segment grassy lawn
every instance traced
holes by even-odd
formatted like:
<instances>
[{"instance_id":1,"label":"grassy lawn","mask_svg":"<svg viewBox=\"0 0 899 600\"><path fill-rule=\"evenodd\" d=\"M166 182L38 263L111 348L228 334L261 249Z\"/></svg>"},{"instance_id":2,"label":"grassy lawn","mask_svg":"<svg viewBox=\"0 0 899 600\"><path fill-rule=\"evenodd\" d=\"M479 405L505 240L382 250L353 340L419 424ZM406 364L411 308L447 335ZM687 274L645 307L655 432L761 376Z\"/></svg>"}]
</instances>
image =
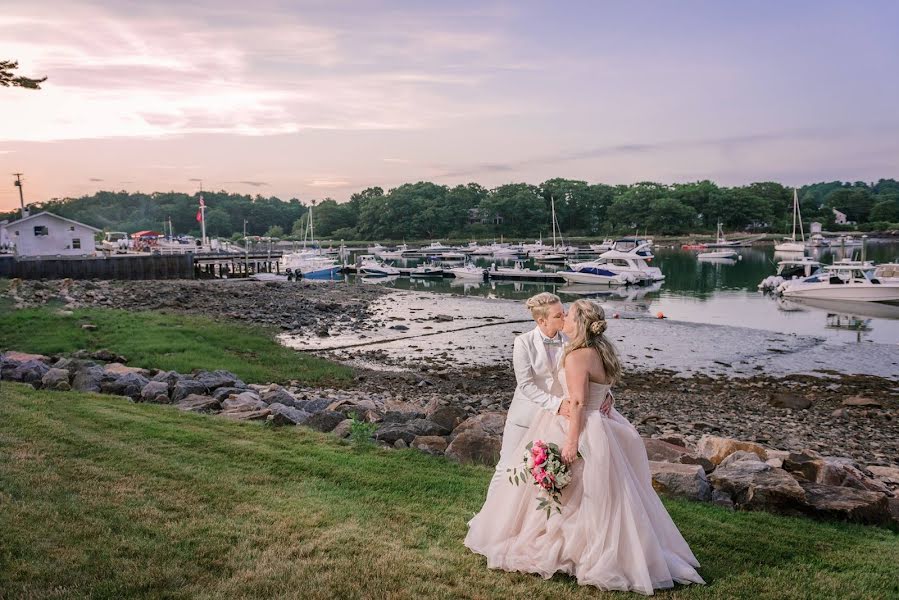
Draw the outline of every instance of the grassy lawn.
<instances>
[{"instance_id":1,"label":"grassy lawn","mask_svg":"<svg viewBox=\"0 0 899 600\"><path fill-rule=\"evenodd\" d=\"M111 396L40 391L3 381L0 386L0 597L69 598L167 597L172 598L271 597L314 598L623 598L625 594L602 594L560 575L547 582L535 576L491 571L462 545L467 520L483 501L491 469L460 466L416 452L359 448L301 428L277 429L180 412L169 406L134 404ZM708 587L684 587L658 594L664 598L883 598L899 596L899 535L884 529L824 523L757 513L732 513L716 507L686 502L665 502L700 561Z\"/></svg>"},{"instance_id":2,"label":"grassy lawn","mask_svg":"<svg viewBox=\"0 0 899 600\"><path fill-rule=\"evenodd\" d=\"M274 339L277 330L237 322L162 312L135 312L107 309L78 309L71 315L61 315L54 307L35 309L10 310L0 313L0 350L9 349L46 354L69 353L82 349L93 351L104 348L128 358L130 366L165 369L188 373L195 369L215 370L224 369L234 372L247 382L254 383L285 382L296 379L308 384L337 383L351 379L352 372L349 368L285 348ZM86 322L96 325L96 330L81 329Z\"/></svg>"}]
</instances>

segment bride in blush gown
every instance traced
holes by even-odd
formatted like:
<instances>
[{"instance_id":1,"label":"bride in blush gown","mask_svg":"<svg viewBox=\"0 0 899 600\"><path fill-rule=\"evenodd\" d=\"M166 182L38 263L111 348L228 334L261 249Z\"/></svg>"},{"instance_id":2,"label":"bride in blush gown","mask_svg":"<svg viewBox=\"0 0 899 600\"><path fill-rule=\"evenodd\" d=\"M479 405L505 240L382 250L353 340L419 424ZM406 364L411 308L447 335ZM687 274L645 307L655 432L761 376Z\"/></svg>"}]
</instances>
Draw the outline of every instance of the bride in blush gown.
<instances>
[{"instance_id":1,"label":"bride in blush gown","mask_svg":"<svg viewBox=\"0 0 899 600\"><path fill-rule=\"evenodd\" d=\"M550 579L557 571L574 576L580 585L591 585L604 590L633 591L649 595L656 589L673 587L675 583L705 583L696 570L699 564L654 491L645 448L638 432L607 400L611 386L620 377L621 367L613 346L604 334L607 325L602 307L588 300L577 300L570 306L563 331L570 339L563 360L570 418L540 410L520 444L518 456L524 456L526 444L536 439L558 444L572 472L572 482L562 490L561 514L554 512L548 519L545 510L537 510L537 498L541 490L530 482L517 486L505 479L492 485L481 511L470 521L465 546L487 558L488 568L534 573Z\"/></svg>"}]
</instances>

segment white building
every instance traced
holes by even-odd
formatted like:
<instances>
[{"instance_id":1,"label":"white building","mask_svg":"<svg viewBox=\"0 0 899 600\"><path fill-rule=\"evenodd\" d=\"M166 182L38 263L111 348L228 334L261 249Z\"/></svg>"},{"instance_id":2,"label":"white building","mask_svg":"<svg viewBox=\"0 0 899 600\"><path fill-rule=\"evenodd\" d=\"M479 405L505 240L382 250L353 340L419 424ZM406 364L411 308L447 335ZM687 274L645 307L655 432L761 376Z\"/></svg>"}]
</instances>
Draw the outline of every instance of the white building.
<instances>
[{"instance_id":1,"label":"white building","mask_svg":"<svg viewBox=\"0 0 899 600\"><path fill-rule=\"evenodd\" d=\"M0 226L3 232L0 236L14 246L16 255L21 256L52 256L61 255L70 256L93 255L96 249L94 236L99 229L47 212L41 212Z\"/></svg>"},{"instance_id":2,"label":"white building","mask_svg":"<svg viewBox=\"0 0 899 600\"><path fill-rule=\"evenodd\" d=\"M848 223L846 214L835 209L832 209L835 219L835 224L846 224Z\"/></svg>"}]
</instances>

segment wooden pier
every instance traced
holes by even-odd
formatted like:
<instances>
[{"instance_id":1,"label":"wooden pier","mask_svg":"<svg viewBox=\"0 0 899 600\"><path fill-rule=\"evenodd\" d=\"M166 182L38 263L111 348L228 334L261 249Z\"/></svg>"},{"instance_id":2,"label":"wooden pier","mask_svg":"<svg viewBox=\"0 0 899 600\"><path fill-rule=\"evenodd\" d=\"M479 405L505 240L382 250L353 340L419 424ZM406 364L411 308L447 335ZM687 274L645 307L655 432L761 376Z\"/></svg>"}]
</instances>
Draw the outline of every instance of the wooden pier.
<instances>
[{"instance_id":1,"label":"wooden pier","mask_svg":"<svg viewBox=\"0 0 899 600\"><path fill-rule=\"evenodd\" d=\"M259 273L271 273L280 274L282 270L281 262L283 257L280 251L240 254L233 253L211 254L201 254L193 255L193 264L198 278L234 278L247 277Z\"/></svg>"}]
</instances>

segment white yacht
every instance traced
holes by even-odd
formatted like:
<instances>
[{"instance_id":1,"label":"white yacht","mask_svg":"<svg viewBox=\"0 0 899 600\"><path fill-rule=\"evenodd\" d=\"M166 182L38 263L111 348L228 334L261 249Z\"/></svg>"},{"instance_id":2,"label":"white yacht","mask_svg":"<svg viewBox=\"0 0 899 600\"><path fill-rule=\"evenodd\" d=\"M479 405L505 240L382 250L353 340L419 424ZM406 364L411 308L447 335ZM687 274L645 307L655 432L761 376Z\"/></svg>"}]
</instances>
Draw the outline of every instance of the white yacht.
<instances>
[{"instance_id":1,"label":"white yacht","mask_svg":"<svg viewBox=\"0 0 899 600\"><path fill-rule=\"evenodd\" d=\"M417 278L430 278L434 277L438 278L442 278L444 273L444 268L430 265L421 265L411 269L409 272L410 277Z\"/></svg>"},{"instance_id":2,"label":"white yacht","mask_svg":"<svg viewBox=\"0 0 899 600\"><path fill-rule=\"evenodd\" d=\"M607 266L593 263L583 263L571 267L571 270L565 271L559 271L558 275L562 277L568 284L584 284L616 286L622 286L636 283L640 281L637 277L629 273L621 273L610 270Z\"/></svg>"},{"instance_id":3,"label":"white yacht","mask_svg":"<svg viewBox=\"0 0 899 600\"><path fill-rule=\"evenodd\" d=\"M602 253L612 249L614 242L615 241L606 237L601 243L597 244L590 244L589 247L592 252L597 253Z\"/></svg>"},{"instance_id":4,"label":"white yacht","mask_svg":"<svg viewBox=\"0 0 899 600\"><path fill-rule=\"evenodd\" d=\"M791 237L785 237L781 243L775 245L775 251L784 252L794 252L805 253L805 242L797 191L794 187L793 202L793 220L792 233ZM799 225L800 241L796 240L796 231L797 221Z\"/></svg>"},{"instance_id":5,"label":"white yacht","mask_svg":"<svg viewBox=\"0 0 899 600\"><path fill-rule=\"evenodd\" d=\"M883 283L899 283L899 263L886 263L876 266L873 277Z\"/></svg>"},{"instance_id":6,"label":"white yacht","mask_svg":"<svg viewBox=\"0 0 899 600\"><path fill-rule=\"evenodd\" d=\"M814 299L877 302L899 302L899 282L883 282L873 277L874 271L872 263L856 261L839 261L808 277L784 282L778 289L786 298L793 299L809 298Z\"/></svg>"},{"instance_id":7,"label":"white yacht","mask_svg":"<svg viewBox=\"0 0 899 600\"><path fill-rule=\"evenodd\" d=\"M284 254L282 260L286 271L288 269L294 273L301 274L303 279L322 280L334 280L339 276L340 268L336 260L323 256L317 251L312 249Z\"/></svg>"},{"instance_id":8,"label":"white yacht","mask_svg":"<svg viewBox=\"0 0 899 600\"><path fill-rule=\"evenodd\" d=\"M452 247L444 245L439 242L433 242L427 246L421 248L419 252L429 255L436 255L441 254L445 252L449 252L454 251Z\"/></svg>"},{"instance_id":9,"label":"white yacht","mask_svg":"<svg viewBox=\"0 0 899 600\"><path fill-rule=\"evenodd\" d=\"M615 249L602 253L597 260L578 263L568 263L571 268L570 272L577 272L593 268L617 274L630 275L633 282L646 282L661 281L666 278L659 268L649 266L648 262L653 256L646 241L626 251L618 250L618 245L621 240L617 240ZM564 277L564 273L558 273ZM572 281L583 283L584 281Z\"/></svg>"},{"instance_id":10,"label":"white yacht","mask_svg":"<svg viewBox=\"0 0 899 600\"><path fill-rule=\"evenodd\" d=\"M401 273L399 269L376 259L375 255L361 255L356 258L357 269L357 273L370 277L378 277L397 276Z\"/></svg>"},{"instance_id":11,"label":"white yacht","mask_svg":"<svg viewBox=\"0 0 899 600\"><path fill-rule=\"evenodd\" d=\"M475 280L483 280L485 275L485 269L481 267L477 267L473 263L469 263L463 266L449 268L448 272L452 273L457 278Z\"/></svg>"},{"instance_id":12,"label":"white yacht","mask_svg":"<svg viewBox=\"0 0 899 600\"><path fill-rule=\"evenodd\" d=\"M408 247L405 243L398 246L393 250L389 251L385 249L380 251L379 253L372 253L383 260L395 260L403 258L404 253L408 253Z\"/></svg>"}]
</instances>

